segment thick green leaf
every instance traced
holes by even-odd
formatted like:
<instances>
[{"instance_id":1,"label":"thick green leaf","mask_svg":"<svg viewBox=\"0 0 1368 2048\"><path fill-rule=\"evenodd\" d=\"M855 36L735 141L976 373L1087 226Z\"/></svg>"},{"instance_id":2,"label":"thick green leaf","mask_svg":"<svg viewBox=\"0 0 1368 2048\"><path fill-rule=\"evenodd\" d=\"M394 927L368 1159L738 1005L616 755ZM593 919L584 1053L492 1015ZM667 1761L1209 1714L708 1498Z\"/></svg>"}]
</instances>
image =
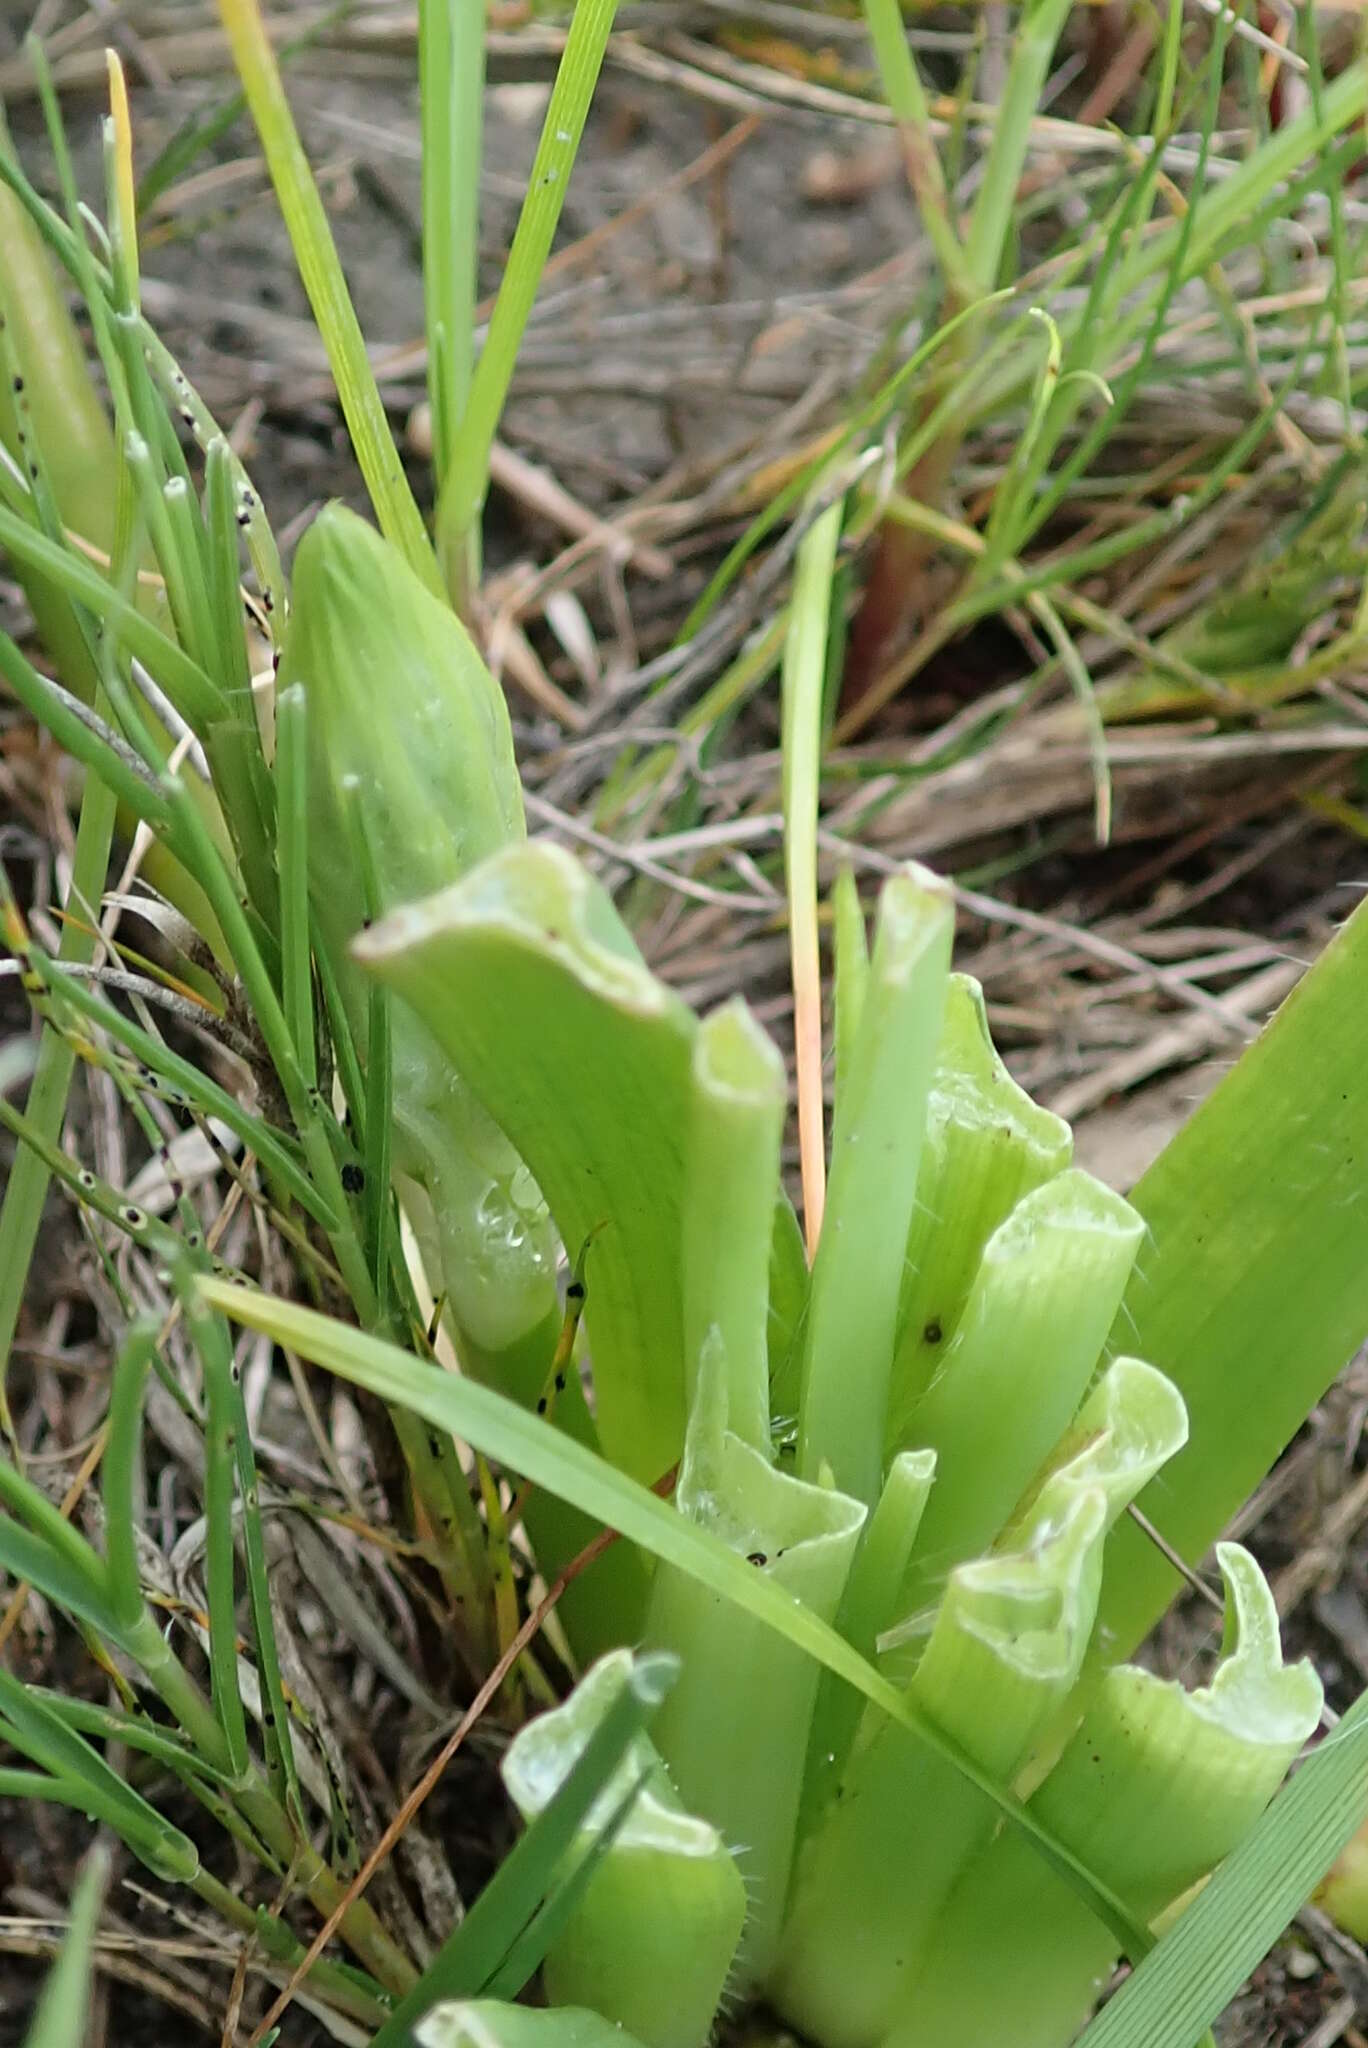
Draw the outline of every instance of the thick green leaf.
<instances>
[{"instance_id":1,"label":"thick green leaf","mask_svg":"<svg viewBox=\"0 0 1368 2048\"><path fill-rule=\"evenodd\" d=\"M1148 1228L1110 1346L1145 1357L1176 1383L1189 1409L1190 1442L1140 1498L1141 1508L1177 1552L1195 1565L1270 1467L1368 1331L1368 1089L1364 1085L1364 1017L1368 988L1368 907L1360 907L1252 1047L1161 1155L1130 1196ZM1127 1655L1181 1588L1179 1576L1133 1522L1123 1521L1110 1536L1098 1638L1107 1658Z\"/></svg>"},{"instance_id":2,"label":"thick green leaf","mask_svg":"<svg viewBox=\"0 0 1368 2048\"><path fill-rule=\"evenodd\" d=\"M992 1044L981 987L971 977L950 975L903 1273L898 1336L888 1404L887 1449L903 1448L910 1442L909 1419L953 1341L987 1242L1024 1196L1069 1166L1073 1139L1067 1123L1036 1105L1011 1078Z\"/></svg>"},{"instance_id":3,"label":"thick green leaf","mask_svg":"<svg viewBox=\"0 0 1368 2048\"><path fill-rule=\"evenodd\" d=\"M371 917L448 886L497 848L525 836L523 807L506 701L464 627L444 600L433 595L395 547L344 505L326 505L302 537L292 566L292 611L283 642L277 689L301 684L309 701L309 786L311 879L319 924L338 954ZM352 859L356 827L364 838L369 879ZM359 1041L364 1027L363 1006L347 990Z\"/></svg>"},{"instance_id":4,"label":"thick green leaf","mask_svg":"<svg viewBox=\"0 0 1368 2048\"><path fill-rule=\"evenodd\" d=\"M709 1820L734 1849L752 1898L739 1970L743 1982L763 1977L778 1939L793 1852L805 1760L820 1671L811 1658L689 1575L663 1564L654 1575L646 1639L678 1654L682 1675L655 1724L655 1739L687 1807ZM705 1348L675 1498L676 1509L826 1624L834 1622L866 1518L865 1504L832 1486L811 1484L779 1466L727 1427L727 1366L716 1333ZM743 1702L764 1702L762 1735Z\"/></svg>"},{"instance_id":5,"label":"thick green leaf","mask_svg":"<svg viewBox=\"0 0 1368 2048\"><path fill-rule=\"evenodd\" d=\"M450 2003L434 2009L414 2036L420 2048L641 2048L623 2029L592 2012L574 2009L539 2011L492 2001Z\"/></svg>"},{"instance_id":6,"label":"thick green leaf","mask_svg":"<svg viewBox=\"0 0 1368 2048\"><path fill-rule=\"evenodd\" d=\"M927 1451L897 1453L892 1463L880 1499L864 1530L835 1621L838 1632L862 1654L873 1658L879 1638L891 1620L935 1475L935 1453ZM821 1677L809 1738L797 1832L801 1844L840 1784L863 1711L863 1701L828 1673Z\"/></svg>"},{"instance_id":7,"label":"thick green leaf","mask_svg":"<svg viewBox=\"0 0 1368 2048\"><path fill-rule=\"evenodd\" d=\"M730 1971L746 1914L747 1897L740 1873L717 1829L684 1808L654 1744L643 1731L635 1737L581 1825L578 1847L585 1854L614 1822L625 1797L633 1802L546 1957L544 1985L556 2005L587 2005L640 2038L650 2048L694 2048L707 2037ZM620 1649L597 1663L562 1706L534 1720L516 1736L501 1767L508 1790L526 1819L543 1813L575 1769L632 1664L632 1652Z\"/></svg>"},{"instance_id":8,"label":"thick green leaf","mask_svg":"<svg viewBox=\"0 0 1368 2048\"><path fill-rule=\"evenodd\" d=\"M828 1466L840 1487L873 1507L882 1486L885 1422L903 1276L903 1257L911 1229L930 1088L943 1019L953 930L953 899L943 883L924 869L910 869L891 878L881 894L870 970L834 1124L830 1184L813 1273L805 1342L798 1461L801 1476L812 1481Z\"/></svg>"},{"instance_id":9,"label":"thick green leaf","mask_svg":"<svg viewBox=\"0 0 1368 2048\"><path fill-rule=\"evenodd\" d=\"M881 2040L895 2019L901 1990L920 1960L960 1874L994 1832L995 1816L972 1788L898 1728L869 1718L824 1820L799 1859L772 1996L783 2013L809 2038L840 2048ZM954 1573L914 1685L927 1704L1000 1776L1011 1777L1081 1662L1093 1611L1104 1509L1100 1494L1080 1490L1043 1540L1029 1551L979 1561Z\"/></svg>"},{"instance_id":10,"label":"thick green leaf","mask_svg":"<svg viewBox=\"0 0 1368 2048\"><path fill-rule=\"evenodd\" d=\"M727 1375L726 1423L736 1436L769 1456L771 1439L768 1358L769 1281L785 1102L785 1072L778 1049L738 998L705 1019L695 1038L686 1161L681 1257L685 1336L684 1363L691 1401L695 1399L701 1360L710 1337L719 1343Z\"/></svg>"},{"instance_id":11,"label":"thick green leaf","mask_svg":"<svg viewBox=\"0 0 1368 2048\"><path fill-rule=\"evenodd\" d=\"M1133 1360L1118 1360L1083 1406L1070 1458L1051 1473L1009 1543L952 1573L913 1681L913 1697L1003 1780L1017 1780L1078 1674L1095 1614L1106 1528L1185 1435L1181 1401L1160 1375ZM828 2048L855 2048L886 2033L937 1934L960 1880L997 1831L996 1816L975 1790L896 1728L869 1716L799 1855L780 1965L772 1993L787 2015Z\"/></svg>"},{"instance_id":12,"label":"thick green leaf","mask_svg":"<svg viewBox=\"0 0 1368 2048\"><path fill-rule=\"evenodd\" d=\"M308 707L307 841L316 936L335 976L358 1052L377 1078L383 1047L370 1048L370 1006L379 999L389 1029L392 1157L406 1207L423 1210L426 1275L455 1323L462 1360L509 1388L508 1353L539 1332L532 1374L540 1393L555 1319L554 1244L544 1204L516 1153L409 1006L395 1004L348 958L348 945L371 919L453 884L483 858L525 832L508 712L501 692L451 607L428 590L397 548L345 507L333 503L321 512L300 543L293 567L293 605L276 685L282 708L300 684ZM428 1199L415 1206L408 1183L416 1182Z\"/></svg>"},{"instance_id":13,"label":"thick green leaf","mask_svg":"<svg viewBox=\"0 0 1368 2048\"><path fill-rule=\"evenodd\" d=\"M499 852L458 885L395 913L356 942L356 957L404 995L519 1152L544 1192L563 1241L572 1253L590 1238L587 1312L600 1436L606 1456L637 1478L653 1483L679 1460L684 1430L683 1326L680 1269L683 1163L696 1020L648 971L603 891L568 854L550 844L526 844Z\"/></svg>"},{"instance_id":14,"label":"thick green leaf","mask_svg":"<svg viewBox=\"0 0 1368 2048\"><path fill-rule=\"evenodd\" d=\"M612 1852L618 1833L633 1814L643 1784L639 1776L627 1784L601 1830L590 1840L581 1859L570 1858L531 1921L516 1940L485 1989L489 1999L515 1998L527 1987L539 1968L545 1963L544 1986L550 1988L552 1958L602 1865ZM616 1938L617 1908L611 1903L604 1919Z\"/></svg>"},{"instance_id":15,"label":"thick green leaf","mask_svg":"<svg viewBox=\"0 0 1368 2048\"><path fill-rule=\"evenodd\" d=\"M1141 1232L1140 1220L1125 1202L1084 1172L1071 1168L1027 1193L988 1242L966 1306L937 1376L912 1412L907 1429L911 1442L937 1452L936 1474L902 1591L905 1612L933 1602L949 1568L986 1550L1076 1413L1129 1277Z\"/></svg>"},{"instance_id":16,"label":"thick green leaf","mask_svg":"<svg viewBox=\"0 0 1368 2048\"><path fill-rule=\"evenodd\" d=\"M1075 1737L1031 1804L1126 1897L1138 1915L1150 1924L1248 1836L1320 1713L1321 1688L1308 1663L1282 1666L1273 1598L1249 1554L1225 1544L1220 1553L1234 1626L1232 1650L1209 1685L1193 1693L1132 1666L1110 1669ZM1014 2048L1059 2048L1084 2020L1116 1961L1109 1938L1057 1881L1005 1833L999 1833L970 1868L944 1913L916 1977L906 1983L901 2021L889 2035L889 2048L939 2048L948 2039L1012 2042ZM1190 2048L1191 2039L1151 2012L1138 2036L1150 2048ZM987 1928L992 1928L992 1970L975 1971ZM1212 1950L1206 1964L1212 1971L1230 1966ZM1226 1981L1230 1995L1245 1972L1242 1965Z\"/></svg>"},{"instance_id":17,"label":"thick green leaf","mask_svg":"<svg viewBox=\"0 0 1368 2048\"><path fill-rule=\"evenodd\" d=\"M1231 1854L1192 1905L1082 2036L1078 2048L1190 2048L1213 2022L1272 1945L1368 1812L1368 1694L1363 1694L1272 1803L1258 1825Z\"/></svg>"},{"instance_id":18,"label":"thick green leaf","mask_svg":"<svg viewBox=\"0 0 1368 2048\"><path fill-rule=\"evenodd\" d=\"M488 1388L419 1360L398 1347L305 1307L207 1276L197 1283L206 1301L239 1322L262 1331L305 1357L461 1438L499 1463L548 1488L764 1623L845 1681L953 1764L1032 1840L1043 1858L1075 1887L1131 1955L1147 1952L1151 1940L1107 1889L1097 1887L1072 1852L1061 1849L1025 1808L832 1629L705 1529L686 1521L658 1495Z\"/></svg>"}]
</instances>

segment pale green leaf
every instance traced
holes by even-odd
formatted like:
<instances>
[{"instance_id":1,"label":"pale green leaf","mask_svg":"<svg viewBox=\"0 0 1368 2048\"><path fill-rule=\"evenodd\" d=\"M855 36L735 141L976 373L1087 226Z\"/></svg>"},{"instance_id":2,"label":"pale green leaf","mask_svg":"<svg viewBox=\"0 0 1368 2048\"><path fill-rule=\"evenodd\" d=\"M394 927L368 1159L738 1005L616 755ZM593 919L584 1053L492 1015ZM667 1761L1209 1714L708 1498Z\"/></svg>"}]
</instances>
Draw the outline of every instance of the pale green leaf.
<instances>
[{"instance_id":1,"label":"pale green leaf","mask_svg":"<svg viewBox=\"0 0 1368 2048\"><path fill-rule=\"evenodd\" d=\"M449 2003L433 2010L414 2036L420 2048L642 2048L627 2033L595 2013L581 2009L535 2010L494 2001Z\"/></svg>"},{"instance_id":2,"label":"pale green leaf","mask_svg":"<svg viewBox=\"0 0 1368 2048\"><path fill-rule=\"evenodd\" d=\"M535 1175L571 1255L588 1241L586 1321L593 1363L599 1433L606 1456L638 1478L653 1483L677 1462L684 1434L683 1318L679 1255L685 1134L696 1019L646 968L605 893L565 851L545 843L507 847L455 887L395 913L358 941L355 955L410 1003Z\"/></svg>"}]
</instances>

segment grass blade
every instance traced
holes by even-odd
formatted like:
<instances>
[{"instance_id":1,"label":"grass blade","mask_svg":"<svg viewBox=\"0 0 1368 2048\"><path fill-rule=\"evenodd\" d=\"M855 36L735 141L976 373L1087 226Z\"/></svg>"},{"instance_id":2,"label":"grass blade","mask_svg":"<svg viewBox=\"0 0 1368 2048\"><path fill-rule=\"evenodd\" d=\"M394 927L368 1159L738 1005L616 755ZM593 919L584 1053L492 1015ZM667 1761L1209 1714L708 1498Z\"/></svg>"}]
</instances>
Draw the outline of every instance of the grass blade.
<instances>
[{"instance_id":1,"label":"grass blade","mask_svg":"<svg viewBox=\"0 0 1368 2048\"><path fill-rule=\"evenodd\" d=\"M1007 77L1000 106L995 112L991 140L965 242L966 265L980 294L993 289L1016 211L1018 186L1049 67L1069 10L1069 0L1033 0L1023 10L1013 38Z\"/></svg>"},{"instance_id":2,"label":"grass blade","mask_svg":"<svg viewBox=\"0 0 1368 2048\"><path fill-rule=\"evenodd\" d=\"M199 665L130 602L83 556L38 532L12 512L0 506L0 545L20 564L39 571L71 599L85 606L117 636L127 651L147 669L177 711L198 734L208 726L219 707L217 690Z\"/></svg>"},{"instance_id":3,"label":"grass blade","mask_svg":"<svg viewBox=\"0 0 1368 2048\"><path fill-rule=\"evenodd\" d=\"M57 1012L71 1011L106 1031L155 1077L162 1093L171 1101L193 1103L200 1114L221 1119L295 1198L308 1214L326 1229L335 1227L337 1219L302 1169L287 1140L261 1119L241 1107L236 1096L210 1079L188 1059L174 1052L152 1033L132 1022L93 988L46 959L32 945L17 946L12 930L5 930L6 943L32 967ZM27 1143L41 1144L41 1134L25 1129L23 1134ZM44 1148L44 1154L59 1172L65 1162L52 1162L50 1148Z\"/></svg>"},{"instance_id":4,"label":"grass blade","mask_svg":"<svg viewBox=\"0 0 1368 2048\"><path fill-rule=\"evenodd\" d=\"M439 496L455 454L457 435L466 409L474 363L475 312L478 287L479 184L485 67L483 10L459 0L419 0L419 59L422 124L423 277L434 466Z\"/></svg>"},{"instance_id":5,"label":"grass blade","mask_svg":"<svg viewBox=\"0 0 1368 2048\"><path fill-rule=\"evenodd\" d=\"M430 543L393 439L321 199L291 114L278 65L256 0L219 0L219 10L267 161L302 280L328 357L351 439L380 525L431 589L441 589Z\"/></svg>"},{"instance_id":6,"label":"grass blade","mask_svg":"<svg viewBox=\"0 0 1368 2048\"><path fill-rule=\"evenodd\" d=\"M488 482L489 457L523 337L553 240L616 10L617 0L576 0L515 234L462 421L452 464L437 510L438 547L444 561L467 566Z\"/></svg>"},{"instance_id":7,"label":"grass blade","mask_svg":"<svg viewBox=\"0 0 1368 2048\"><path fill-rule=\"evenodd\" d=\"M281 1802L297 1821L302 1809L290 1722L280 1673L260 1516L258 1486L249 1424L227 1323L209 1311L197 1292L190 1271L185 1267L176 1275L186 1322L202 1364L207 1414L205 1503L210 1614L210 1653L214 1702L235 1770L247 1763L245 1719L239 1686L234 1618L236 1591L235 1525L239 1525L261 1689L263 1734L274 1787Z\"/></svg>"},{"instance_id":8,"label":"grass blade","mask_svg":"<svg viewBox=\"0 0 1368 2048\"><path fill-rule=\"evenodd\" d=\"M149 1319L134 1322L126 1334L114 1364L105 1449L101 1467L104 1508L107 1582L111 1602L125 1625L134 1625L143 1611L143 1595L135 1541L139 1522L135 1500L135 1482L140 1446L144 1390L157 1348L157 1325Z\"/></svg>"},{"instance_id":9,"label":"grass blade","mask_svg":"<svg viewBox=\"0 0 1368 2048\"><path fill-rule=\"evenodd\" d=\"M39 1694L6 1671L0 1669L0 1735L57 1778L78 1781L84 1790L87 1813L113 1827L142 1862L157 1875L174 1883L192 1881L200 1864L195 1845L117 1775L101 1755Z\"/></svg>"},{"instance_id":10,"label":"grass blade","mask_svg":"<svg viewBox=\"0 0 1368 2048\"><path fill-rule=\"evenodd\" d=\"M85 2039L95 1939L101 1910L110 1875L110 1860L106 1850L96 1847L84 1861L71 1904L67 1931L57 1958L46 1980L24 2042L24 2048L69 2048Z\"/></svg>"},{"instance_id":11,"label":"grass blade","mask_svg":"<svg viewBox=\"0 0 1368 2048\"><path fill-rule=\"evenodd\" d=\"M276 762L280 933L283 1007L304 1081L311 1088L317 1079L311 959L311 939L308 882L307 701L303 685L296 684L279 693L276 700Z\"/></svg>"},{"instance_id":12,"label":"grass blade","mask_svg":"<svg viewBox=\"0 0 1368 2048\"><path fill-rule=\"evenodd\" d=\"M909 46L903 12L896 0L864 0L864 12L885 98L900 127L908 176L928 240L932 243L953 301L965 306L980 295L952 214L942 166L932 131L930 108L916 61Z\"/></svg>"},{"instance_id":13,"label":"grass blade","mask_svg":"<svg viewBox=\"0 0 1368 2048\"><path fill-rule=\"evenodd\" d=\"M13 1162L0 1211L0 1426L11 1435L6 1385L7 1369L51 1174L39 1153L30 1146L23 1146ZM86 778L67 907L80 913L98 902L104 887L115 820L115 800L106 783L94 774ZM75 1060L75 1049L61 1033L46 1024L24 1111L29 1121L54 1146L60 1137ZM92 957L95 943L86 917L81 914L65 919L60 946L61 957L69 964L85 964Z\"/></svg>"}]
</instances>

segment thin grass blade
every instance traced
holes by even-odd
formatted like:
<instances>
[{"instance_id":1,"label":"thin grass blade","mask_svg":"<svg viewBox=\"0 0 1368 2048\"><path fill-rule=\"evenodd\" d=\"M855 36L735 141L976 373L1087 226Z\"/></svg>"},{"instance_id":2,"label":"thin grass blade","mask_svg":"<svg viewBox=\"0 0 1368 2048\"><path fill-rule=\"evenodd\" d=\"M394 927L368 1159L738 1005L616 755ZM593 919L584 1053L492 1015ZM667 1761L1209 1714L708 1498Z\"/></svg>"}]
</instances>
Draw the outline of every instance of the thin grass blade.
<instances>
[{"instance_id":1,"label":"thin grass blade","mask_svg":"<svg viewBox=\"0 0 1368 2048\"><path fill-rule=\"evenodd\" d=\"M435 592L441 588L434 555L393 439L324 208L291 114L277 62L256 0L220 0L219 10L266 158L313 314L326 349L353 446L382 530L399 546L411 566Z\"/></svg>"},{"instance_id":2,"label":"thin grass blade","mask_svg":"<svg viewBox=\"0 0 1368 2048\"><path fill-rule=\"evenodd\" d=\"M65 1721L36 1690L27 1687L11 1674L0 1669L0 1735L57 1778L76 1780L84 1789L89 1814L114 1828L138 1858L157 1875L171 1882L190 1882L199 1870L199 1856L193 1842L158 1813L141 1795L125 1784L98 1752Z\"/></svg>"},{"instance_id":3,"label":"thin grass blade","mask_svg":"<svg viewBox=\"0 0 1368 2048\"><path fill-rule=\"evenodd\" d=\"M97 1846L84 1861L71 1902L67 1932L57 1958L48 1975L24 2041L24 2048L71 2048L85 2039L93 1966L93 1954L101 1909L110 1878L110 1859L107 1851Z\"/></svg>"}]
</instances>

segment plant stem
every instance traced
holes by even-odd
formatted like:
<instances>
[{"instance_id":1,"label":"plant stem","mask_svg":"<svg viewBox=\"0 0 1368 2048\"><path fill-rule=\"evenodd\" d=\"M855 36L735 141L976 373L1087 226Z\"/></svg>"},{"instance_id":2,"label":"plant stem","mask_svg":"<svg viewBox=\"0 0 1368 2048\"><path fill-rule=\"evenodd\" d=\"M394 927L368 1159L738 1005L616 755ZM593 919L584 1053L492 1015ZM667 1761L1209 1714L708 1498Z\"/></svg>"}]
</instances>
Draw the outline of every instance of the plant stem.
<instances>
[{"instance_id":1,"label":"plant stem","mask_svg":"<svg viewBox=\"0 0 1368 2048\"><path fill-rule=\"evenodd\" d=\"M816 841L823 712L832 581L844 506L841 497L818 516L799 548L783 665L783 800L792 982L794 990L798 1112L805 1235L809 1264L815 1259L821 1229L825 1195L825 1143L822 1082L821 980L818 930Z\"/></svg>"},{"instance_id":2,"label":"plant stem","mask_svg":"<svg viewBox=\"0 0 1368 2048\"><path fill-rule=\"evenodd\" d=\"M227 1924L256 1939L270 1958L287 1967L295 1966L304 1953L303 1948L280 1920L246 1904L238 1895L202 1867L189 1887ZM386 2007L376 1998L369 1996L349 1972L320 1957L310 1967L306 1983L332 2006L372 2027L379 2027L386 2017Z\"/></svg>"},{"instance_id":3,"label":"plant stem","mask_svg":"<svg viewBox=\"0 0 1368 2048\"><path fill-rule=\"evenodd\" d=\"M828 1218L814 1267L804 1348L797 1471L812 1482L828 1467L838 1485L872 1508L882 1488L884 1431L907 1241L911 1226L932 1074L942 1026L953 925L950 893L923 869L893 876L883 894L856 1044L852 1050L833 1149Z\"/></svg>"}]
</instances>

